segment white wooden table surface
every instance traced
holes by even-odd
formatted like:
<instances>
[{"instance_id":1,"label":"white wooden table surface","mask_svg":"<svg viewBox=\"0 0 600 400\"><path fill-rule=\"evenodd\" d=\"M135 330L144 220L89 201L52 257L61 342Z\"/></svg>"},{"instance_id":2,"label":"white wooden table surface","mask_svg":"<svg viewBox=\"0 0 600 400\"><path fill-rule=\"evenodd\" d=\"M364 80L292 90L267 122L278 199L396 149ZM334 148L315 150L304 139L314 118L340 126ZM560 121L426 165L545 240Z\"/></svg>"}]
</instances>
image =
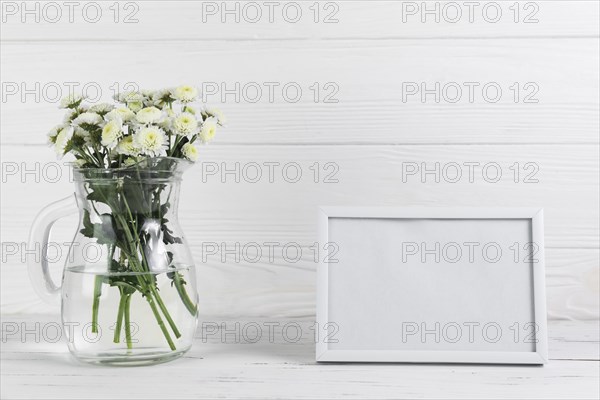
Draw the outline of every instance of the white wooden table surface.
<instances>
[{"instance_id":1,"label":"white wooden table surface","mask_svg":"<svg viewBox=\"0 0 600 400\"><path fill-rule=\"evenodd\" d=\"M20 335L3 332L1 358L1 395L2 399L23 398L146 398L382 398L560 398L579 399L600 397L599 373L600 369L599 322L553 321L549 323L549 340L550 363L544 366L524 366L389 364L316 364L314 360L314 340L310 329L312 318L289 320L221 320L217 318L203 318L204 322L225 323L230 330L239 322L241 327L252 321L264 327L262 340L249 344L250 336L229 334L223 343L220 334L206 335L205 340L199 328L194 347L182 358L173 362L149 367L118 368L82 364L71 358L64 342L49 343L36 339L34 334L28 334L23 342ZM56 322L59 317L37 316L20 317L2 316L2 327L16 324L33 329L36 323ZM297 323L302 327L303 337L296 344L283 340L281 329L286 323ZM279 328L274 330L271 344L266 323L279 323ZM236 336L241 343L235 343Z\"/></svg>"}]
</instances>

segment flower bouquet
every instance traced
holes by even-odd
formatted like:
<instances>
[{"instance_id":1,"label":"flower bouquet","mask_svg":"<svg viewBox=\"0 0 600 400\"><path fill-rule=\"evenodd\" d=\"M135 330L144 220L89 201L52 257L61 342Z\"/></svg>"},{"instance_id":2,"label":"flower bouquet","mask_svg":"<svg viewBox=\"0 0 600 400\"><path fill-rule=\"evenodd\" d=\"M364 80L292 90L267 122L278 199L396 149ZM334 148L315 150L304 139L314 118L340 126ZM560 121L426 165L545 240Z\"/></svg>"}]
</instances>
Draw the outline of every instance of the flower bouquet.
<instances>
[{"instance_id":1,"label":"flower bouquet","mask_svg":"<svg viewBox=\"0 0 600 400\"><path fill-rule=\"evenodd\" d=\"M88 105L81 96L71 96L61 101L61 107L68 111L64 121L49 132L49 141L59 156L72 155L77 203L80 214L79 226L63 276L62 289L62 316L64 322L78 322L81 329L72 331L69 343L70 351L80 359L97 362L157 361L181 354L189 348L194 334L198 306L192 257L177 219L177 208L180 183L183 171L198 159L198 146L212 141L218 127L225 123L222 113L218 110L196 105L198 90L190 86L181 86L176 88L154 91L129 92L115 96L115 104ZM92 260L77 249L91 245L101 248L102 257ZM91 333L102 337L96 341L85 340ZM109 341L101 332L112 331ZM91 321L86 332L85 327L86 315Z\"/></svg>"}]
</instances>

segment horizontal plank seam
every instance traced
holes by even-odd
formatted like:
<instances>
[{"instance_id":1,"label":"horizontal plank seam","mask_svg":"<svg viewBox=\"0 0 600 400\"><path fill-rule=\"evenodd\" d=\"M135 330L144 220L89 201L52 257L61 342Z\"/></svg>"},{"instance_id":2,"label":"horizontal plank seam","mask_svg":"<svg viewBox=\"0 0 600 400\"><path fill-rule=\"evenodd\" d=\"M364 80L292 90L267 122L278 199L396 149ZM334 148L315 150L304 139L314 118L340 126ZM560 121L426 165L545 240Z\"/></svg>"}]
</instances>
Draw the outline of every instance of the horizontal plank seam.
<instances>
[{"instance_id":1,"label":"horizontal plank seam","mask_svg":"<svg viewBox=\"0 0 600 400\"><path fill-rule=\"evenodd\" d=\"M204 43L209 42L273 42L314 42L325 41L329 42L338 41L342 42L355 41L402 41L439 40L443 41L456 40L503 40L507 39L514 40L566 40L589 39L600 39L600 35L538 35L540 36L526 35L487 36L434 36L412 37L399 37L395 36L389 37L384 36L378 37L350 37L344 38L340 37L306 38L302 37L282 38L229 38L225 39L219 38L200 38L170 39L129 39L125 40L121 39L52 39L1 39L0 43L5 44L18 44L57 43L120 43L124 44L131 43L181 43L200 42Z\"/></svg>"},{"instance_id":2,"label":"horizontal plank seam","mask_svg":"<svg viewBox=\"0 0 600 400\"><path fill-rule=\"evenodd\" d=\"M2 355L15 354L25 354L32 355L37 354L41 355L52 354L56 354L56 352L48 351L2 351ZM565 361L584 362L599 362L600 359L573 358L549 358L550 361L557 362ZM314 366L331 365L333 364L318 364L298 364L296 365L310 366ZM8 376L14 374L6 373L2 373L3 376ZM466 364L465 366L474 365L472 364ZM428 365L439 365L434 363ZM404 364L400 362L396 364ZM23 375L22 373L15 375ZM237 345L242 345L241 343ZM188 357L187 355L183 357ZM427 364L426 362L422 364ZM497 365L502 365L501 363Z\"/></svg>"}]
</instances>

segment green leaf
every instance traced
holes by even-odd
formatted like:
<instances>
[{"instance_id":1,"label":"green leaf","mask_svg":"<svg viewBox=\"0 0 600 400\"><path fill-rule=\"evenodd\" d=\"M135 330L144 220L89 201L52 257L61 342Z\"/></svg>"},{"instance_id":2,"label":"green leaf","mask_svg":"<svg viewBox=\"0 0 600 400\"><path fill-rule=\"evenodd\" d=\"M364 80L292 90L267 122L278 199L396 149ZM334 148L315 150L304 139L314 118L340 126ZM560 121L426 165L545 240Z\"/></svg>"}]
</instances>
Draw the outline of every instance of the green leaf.
<instances>
[{"instance_id":1,"label":"green leaf","mask_svg":"<svg viewBox=\"0 0 600 400\"><path fill-rule=\"evenodd\" d=\"M111 200L116 202L117 196L117 191L116 184L112 185L102 184L96 184L90 183L90 188L94 190L85 197L89 200L92 201L106 204L111 206Z\"/></svg>"},{"instance_id":2,"label":"green leaf","mask_svg":"<svg viewBox=\"0 0 600 400\"><path fill-rule=\"evenodd\" d=\"M102 222L98 224L92 223L90 216L89 210L84 209L83 223L83 227L80 231L84 236L97 239L97 244L115 244L117 241L116 229L114 220L111 214L102 214L100 218Z\"/></svg>"},{"instance_id":3,"label":"green leaf","mask_svg":"<svg viewBox=\"0 0 600 400\"><path fill-rule=\"evenodd\" d=\"M163 233L163 242L168 245L169 244L173 244L177 243L179 244L183 243L181 238L177 237L176 237L172 235L173 231L168 228L165 224L161 224L161 229Z\"/></svg>"},{"instance_id":4,"label":"green leaf","mask_svg":"<svg viewBox=\"0 0 600 400\"><path fill-rule=\"evenodd\" d=\"M94 236L94 224L91 222L89 210L84 208L83 223L84 228L79 231L86 237L91 238L95 237Z\"/></svg>"},{"instance_id":5,"label":"green leaf","mask_svg":"<svg viewBox=\"0 0 600 400\"><path fill-rule=\"evenodd\" d=\"M163 215L163 216L167 214L170 207L170 203L168 202L167 202L162 205L161 204L160 211L161 215Z\"/></svg>"}]
</instances>

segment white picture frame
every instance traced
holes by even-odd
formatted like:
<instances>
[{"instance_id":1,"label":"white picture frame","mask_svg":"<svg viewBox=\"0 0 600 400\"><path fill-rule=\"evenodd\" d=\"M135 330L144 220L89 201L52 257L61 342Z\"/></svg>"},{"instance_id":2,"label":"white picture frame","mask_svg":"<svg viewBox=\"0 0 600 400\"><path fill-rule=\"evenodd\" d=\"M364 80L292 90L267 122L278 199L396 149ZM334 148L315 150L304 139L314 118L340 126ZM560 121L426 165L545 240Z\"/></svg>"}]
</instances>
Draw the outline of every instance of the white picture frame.
<instances>
[{"instance_id":1,"label":"white picture frame","mask_svg":"<svg viewBox=\"0 0 600 400\"><path fill-rule=\"evenodd\" d=\"M330 252L319 260L317 275L317 315L316 362L482 363L519 364L544 364L548 361L547 346L543 211L538 208L528 208L318 207L319 243ZM486 262L480 262L475 242L463 242L469 251L469 259L454 261L460 252L460 243L451 256L448 244L442 257L442 244L429 246L422 238L431 236L434 241L447 236L456 243L476 238L488 254L507 246L510 240L514 240L512 262L500 257L485 256ZM529 240L529 250L521 265L520 240ZM410 260L415 250L409 243L421 245L421 256ZM398 268L398 240L403 240L401 254L402 268ZM463 323L468 333L460 325L461 313L465 314ZM502 335L495 343L494 330ZM498 237L494 245L484 241ZM476 331L481 326L481 338ZM516 324L505 326L514 319ZM444 316L453 315L447 322ZM488 314L494 322L485 319ZM413 242L405 240L414 236Z\"/></svg>"}]
</instances>

